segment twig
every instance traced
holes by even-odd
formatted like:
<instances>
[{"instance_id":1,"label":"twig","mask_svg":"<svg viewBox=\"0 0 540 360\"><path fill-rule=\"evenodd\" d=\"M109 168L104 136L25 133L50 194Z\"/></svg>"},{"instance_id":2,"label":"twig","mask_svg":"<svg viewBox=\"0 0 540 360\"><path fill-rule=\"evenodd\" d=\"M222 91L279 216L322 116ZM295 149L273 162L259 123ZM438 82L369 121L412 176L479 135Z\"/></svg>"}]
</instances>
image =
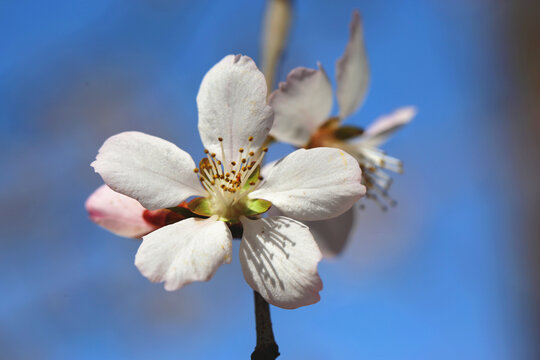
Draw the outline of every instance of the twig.
<instances>
[{"instance_id":1,"label":"twig","mask_svg":"<svg viewBox=\"0 0 540 360\"><path fill-rule=\"evenodd\" d=\"M257 339L256 346L251 356L251 360L274 360L280 355L278 346L274 338L272 327L269 305L260 294L254 291L254 295L255 315Z\"/></svg>"}]
</instances>

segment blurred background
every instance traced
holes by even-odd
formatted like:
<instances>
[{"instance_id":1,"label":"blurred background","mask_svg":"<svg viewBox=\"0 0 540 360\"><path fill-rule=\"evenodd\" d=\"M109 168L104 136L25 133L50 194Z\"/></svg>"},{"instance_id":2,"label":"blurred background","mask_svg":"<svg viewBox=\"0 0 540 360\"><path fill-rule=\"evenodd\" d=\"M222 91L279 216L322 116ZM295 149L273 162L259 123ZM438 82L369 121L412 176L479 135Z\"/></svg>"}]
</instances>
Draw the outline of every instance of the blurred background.
<instances>
[{"instance_id":1,"label":"blurred background","mask_svg":"<svg viewBox=\"0 0 540 360\"><path fill-rule=\"evenodd\" d=\"M342 256L319 265L324 287L319 304L292 311L272 308L275 335L284 359L538 359L540 252L539 248L540 160L540 7L538 1L442 0L328 1L296 0L285 56L275 75L279 81L295 66L315 67L320 60L334 83L335 62L344 52L352 10L359 9L363 15L367 49L372 71L370 91L363 107L348 123L362 126L402 105L417 105L420 115L384 147L389 153L405 161L405 175L397 176L391 193L400 204L384 214L370 203L357 219L355 235ZM50 0L46 1L0 1L0 129L2 174L0 178L1 226L0 259L0 358L8 359L247 359L255 344L252 291L244 281L236 253L232 264L221 267L210 283L193 284L173 294L143 278L132 263L139 241L114 236L89 221L83 205L86 198L102 181L89 166L105 138L125 130L140 130L172 141L198 158L203 150L197 132L196 96L201 79L208 69L228 53L243 53L260 62L262 20L266 5L264 1L95 0L90 2ZM283 155L291 149L284 145L271 148L271 159Z\"/></svg>"}]
</instances>

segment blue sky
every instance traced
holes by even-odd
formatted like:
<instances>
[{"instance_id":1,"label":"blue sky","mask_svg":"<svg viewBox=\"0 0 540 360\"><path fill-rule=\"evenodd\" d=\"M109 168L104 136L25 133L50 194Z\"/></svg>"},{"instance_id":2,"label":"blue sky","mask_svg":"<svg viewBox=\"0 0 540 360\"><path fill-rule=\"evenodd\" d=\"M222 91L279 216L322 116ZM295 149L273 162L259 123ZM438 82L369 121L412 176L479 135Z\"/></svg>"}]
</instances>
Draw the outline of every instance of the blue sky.
<instances>
[{"instance_id":1,"label":"blue sky","mask_svg":"<svg viewBox=\"0 0 540 360\"><path fill-rule=\"evenodd\" d=\"M174 359L247 358L255 342L251 291L243 279L238 261L221 268L211 282L191 285L172 294L142 277L132 263L138 242L109 234L89 221L83 207L84 200L102 182L89 166L105 138L123 130L139 130L173 141L195 157L203 152L197 132L196 94L204 73L225 55L239 52L259 60L262 1L94 1L90 2L54 1L21 1L0 3L0 49L0 134L4 172L0 180L0 196L3 206L0 280L5 290L0 299L0 348L11 359L49 358L54 359ZM315 67L320 60L333 82L335 62L343 53L353 8L362 11L372 78L365 106L347 122L363 127L375 118L403 105L416 105L420 112L415 120L384 147L387 152L404 160L406 174L396 177L392 193L400 205L385 214L372 205L359 214L354 238L343 256L320 265L324 286L321 303L294 311L272 308L276 335L284 359L506 359L526 358L531 350L527 321L521 309L524 278L512 233L511 202L502 192L505 155L495 141L500 136L490 123L500 120L501 89L508 86L498 44L500 10L486 2L402 1L297 1L289 45L278 75L281 80L295 66ZM270 150L270 157L282 156L291 149L283 144Z\"/></svg>"}]
</instances>

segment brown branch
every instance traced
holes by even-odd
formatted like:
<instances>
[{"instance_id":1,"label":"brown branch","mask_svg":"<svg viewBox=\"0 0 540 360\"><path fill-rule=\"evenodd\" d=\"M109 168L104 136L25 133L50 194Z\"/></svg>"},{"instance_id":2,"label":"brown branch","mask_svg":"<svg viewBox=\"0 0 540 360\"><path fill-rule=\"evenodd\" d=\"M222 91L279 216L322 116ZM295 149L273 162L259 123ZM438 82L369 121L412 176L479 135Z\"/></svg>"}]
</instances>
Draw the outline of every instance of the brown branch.
<instances>
[{"instance_id":1,"label":"brown branch","mask_svg":"<svg viewBox=\"0 0 540 360\"><path fill-rule=\"evenodd\" d=\"M280 355L278 346L274 338L271 320L269 304L266 301L260 294L254 291L254 295L255 315L257 339L256 346L251 356L251 360L274 360Z\"/></svg>"}]
</instances>

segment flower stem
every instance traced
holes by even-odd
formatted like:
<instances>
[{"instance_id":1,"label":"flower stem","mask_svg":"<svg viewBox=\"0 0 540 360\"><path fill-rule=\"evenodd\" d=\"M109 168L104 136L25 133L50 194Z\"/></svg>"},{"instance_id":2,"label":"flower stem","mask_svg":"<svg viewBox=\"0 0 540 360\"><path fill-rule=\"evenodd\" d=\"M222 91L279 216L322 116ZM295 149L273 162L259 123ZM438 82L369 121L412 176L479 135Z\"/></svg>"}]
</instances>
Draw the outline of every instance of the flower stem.
<instances>
[{"instance_id":1,"label":"flower stem","mask_svg":"<svg viewBox=\"0 0 540 360\"><path fill-rule=\"evenodd\" d=\"M254 291L254 295L255 315L257 339L256 346L251 356L251 360L274 360L280 355L278 346L274 338L271 320L269 304L264 299L258 292Z\"/></svg>"}]
</instances>

